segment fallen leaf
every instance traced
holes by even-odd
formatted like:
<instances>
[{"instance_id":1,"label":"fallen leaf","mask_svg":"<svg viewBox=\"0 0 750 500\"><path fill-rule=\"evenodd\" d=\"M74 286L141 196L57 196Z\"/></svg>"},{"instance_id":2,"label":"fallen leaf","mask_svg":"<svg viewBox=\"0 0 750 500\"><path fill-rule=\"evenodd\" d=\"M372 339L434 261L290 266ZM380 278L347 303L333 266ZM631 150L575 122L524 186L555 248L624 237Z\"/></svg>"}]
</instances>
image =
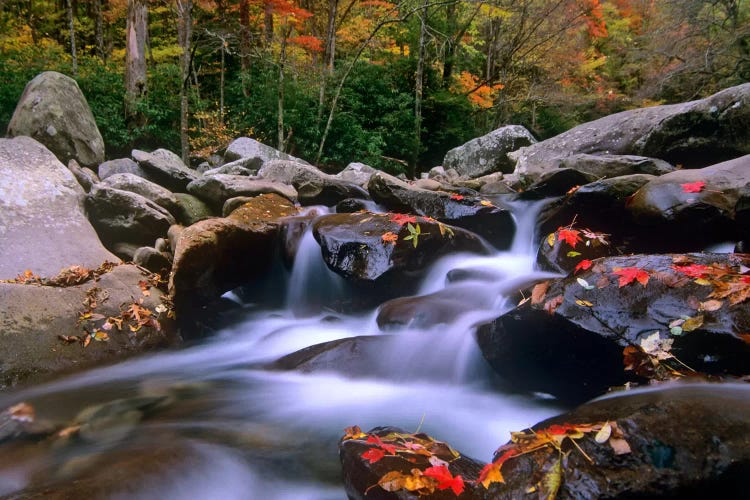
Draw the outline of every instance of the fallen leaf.
<instances>
[{"instance_id":1,"label":"fallen leaf","mask_svg":"<svg viewBox=\"0 0 750 500\"><path fill-rule=\"evenodd\" d=\"M556 460L542 478L541 485L540 498L544 498L546 500L553 500L557 497L562 481L562 455L560 454Z\"/></svg>"},{"instance_id":2,"label":"fallen leaf","mask_svg":"<svg viewBox=\"0 0 750 500\"><path fill-rule=\"evenodd\" d=\"M683 192L688 193L698 193L702 191L706 183L702 181L697 181L692 183L685 183L681 185Z\"/></svg>"},{"instance_id":3,"label":"fallen leaf","mask_svg":"<svg viewBox=\"0 0 750 500\"><path fill-rule=\"evenodd\" d=\"M480 203L482 206L493 207L494 205L490 202L486 200L481 200Z\"/></svg>"},{"instance_id":4,"label":"fallen leaf","mask_svg":"<svg viewBox=\"0 0 750 500\"><path fill-rule=\"evenodd\" d=\"M610 283L609 279L606 275L602 275L597 281L596 286L597 289L601 289L607 287Z\"/></svg>"},{"instance_id":5,"label":"fallen leaf","mask_svg":"<svg viewBox=\"0 0 750 500\"><path fill-rule=\"evenodd\" d=\"M586 290L591 290L595 288L595 287L589 284L585 279L581 278L577 278L576 282Z\"/></svg>"},{"instance_id":6,"label":"fallen leaf","mask_svg":"<svg viewBox=\"0 0 750 500\"><path fill-rule=\"evenodd\" d=\"M612 428L609 422L605 422L605 423L602 427L597 433L594 438L596 442L602 444L609 440L612 433Z\"/></svg>"},{"instance_id":7,"label":"fallen leaf","mask_svg":"<svg viewBox=\"0 0 750 500\"><path fill-rule=\"evenodd\" d=\"M687 265L673 265L672 269L693 278L701 278L705 277L709 270L709 266L702 265L698 264L691 264Z\"/></svg>"},{"instance_id":8,"label":"fallen leaf","mask_svg":"<svg viewBox=\"0 0 750 500\"><path fill-rule=\"evenodd\" d=\"M673 356L669 351L671 350L673 339L661 339L658 331L650 335L641 339L640 344L641 348L646 353L657 358L659 360L664 360L672 358Z\"/></svg>"},{"instance_id":9,"label":"fallen leaf","mask_svg":"<svg viewBox=\"0 0 750 500\"><path fill-rule=\"evenodd\" d=\"M576 266L574 270L574 274L582 270L588 270L592 265L592 261L587 259L582 259Z\"/></svg>"},{"instance_id":10,"label":"fallen leaf","mask_svg":"<svg viewBox=\"0 0 750 500\"><path fill-rule=\"evenodd\" d=\"M570 251L565 255L569 258L573 258L577 257L581 255L581 253L576 251Z\"/></svg>"},{"instance_id":11,"label":"fallen leaf","mask_svg":"<svg viewBox=\"0 0 750 500\"><path fill-rule=\"evenodd\" d=\"M386 243L390 243L394 245L395 245L398 240L398 235L390 231L385 233L381 236L382 241Z\"/></svg>"},{"instance_id":12,"label":"fallen leaf","mask_svg":"<svg viewBox=\"0 0 750 500\"><path fill-rule=\"evenodd\" d=\"M682 325L682 330L685 332L690 332L695 330L699 328L703 325L704 319L703 315L699 315L697 316L688 318Z\"/></svg>"},{"instance_id":13,"label":"fallen leaf","mask_svg":"<svg viewBox=\"0 0 750 500\"><path fill-rule=\"evenodd\" d=\"M548 244L550 247L554 247L556 239L555 237L555 233L550 233L547 238L546 240Z\"/></svg>"},{"instance_id":14,"label":"fallen leaf","mask_svg":"<svg viewBox=\"0 0 750 500\"><path fill-rule=\"evenodd\" d=\"M458 194L454 194L450 196L450 199L457 201L460 201L464 199L464 196Z\"/></svg>"},{"instance_id":15,"label":"fallen leaf","mask_svg":"<svg viewBox=\"0 0 750 500\"><path fill-rule=\"evenodd\" d=\"M550 281L545 281L535 285L532 289L531 298L531 304L534 305L540 304L544 299L546 295L548 289L550 285Z\"/></svg>"},{"instance_id":16,"label":"fallen leaf","mask_svg":"<svg viewBox=\"0 0 750 500\"><path fill-rule=\"evenodd\" d=\"M427 477L431 477L437 480L437 489L440 490L451 489L456 496L460 495L464 489L464 481L460 475L454 477L446 466L442 465L443 466L433 466L424 470L423 475Z\"/></svg>"},{"instance_id":17,"label":"fallen leaf","mask_svg":"<svg viewBox=\"0 0 750 500\"><path fill-rule=\"evenodd\" d=\"M575 249L576 243L583 241L580 237L580 232L574 229L558 228L557 239L559 241L563 241Z\"/></svg>"},{"instance_id":18,"label":"fallen leaf","mask_svg":"<svg viewBox=\"0 0 750 500\"><path fill-rule=\"evenodd\" d=\"M431 478L424 477L419 469L412 469L412 474L408 475L397 471L392 471L387 473L378 481L378 485L386 491L392 492L404 489L408 491L424 491L430 494L434 489L434 480Z\"/></svg>"},{"instance_id":19,"label":"fallen leaf","mask_svg":"<svg viewBox=\"0 0 750 500\"><path fill-rule=\"evenodd\" d=\"M359 426L355 425L346 428L344 436L343 435L342 440L357 439L361 439L367 437L367 434L363 432Z\"/></svg>"},{"instance_id":20,"label":"fallen leaf","mask_svg":"<svg viewBox=\"0 0 750 500\"><path fill-rule=\"evenodd\" d=\"M360 456L371 464L375 463L382 459L385 455L384 449L378 448L370 448Z\"/></svg>"},{"instance_id":21,"label":"fallen leaf","mask_svg":"<svg viewBox=\"0 0 750 500\"><path fill-rule=\"evenodd\" d=\"M29 423L35 421L35 410L33 406L25 402L21 402L8 408L5 413L7 412L11 419L16 421Z\"/></svg>"},{"instance_id":22,"label":"fallen leaf","mask_svg":"<svg viewBox=\"0 0 750 500\"><path fill-rule=\"evenodd\" d=\"M609 443L616 455L628 454L632 452L631 448L629 444L625 439L621 438L613 438L615 437L609 439Z\"/></svg>"},{"instance_id":23,"label":"fallen leaf","mask_svg":"<svg viewBox=\"0 0 750 500\"><path fill-rule=\"evenodd\" d=\"M398 224L402 226L408 223L416 223L417 221L416 216L405 214L397 213L389 215L389 221Z\"/></svg>"},{"instance_id":24,"label":"fallen leaf","mask_svg":"<svg viewBox=\"0 0 750 500\"><path fill-rule=\"evenodd\" d=\"M593 307L593 303L591 303L591 302L584 300L579 299L575 301L576 304L582 307Z\"/></svg>"},{"instance_id":25,"label":"fallen leaf","mask_svg":"<svg viewBox=\"0 0 750 500\"><path fill-rule=\"evenodd\" d=\"M619 276L619 287L621 288L635 281L636 281L645 286L646 286L649 280L649 274L641 268L635 267L630 267L626 268L614 268L613 273Z\"/></svg>"},{"instance_id":26,"label":"fallen leaf","mask_svg":"<svg viewBox=\"0 0 750 500\"><path fill-rule=\"evenodd\" d=\"M558 306L562 304L564 300L563 295L559 295L546 301L543 307L546 312L551 315L553 315Z\"/></svg>"}]
</instances>

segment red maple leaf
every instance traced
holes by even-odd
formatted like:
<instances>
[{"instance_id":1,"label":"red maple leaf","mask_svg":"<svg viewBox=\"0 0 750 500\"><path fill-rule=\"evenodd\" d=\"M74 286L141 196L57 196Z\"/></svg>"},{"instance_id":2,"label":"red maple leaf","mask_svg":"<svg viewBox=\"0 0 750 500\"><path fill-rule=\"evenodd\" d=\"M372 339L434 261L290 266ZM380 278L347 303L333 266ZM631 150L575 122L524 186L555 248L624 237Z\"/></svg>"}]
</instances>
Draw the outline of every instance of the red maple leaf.
<instances>
[{"instance_id":1,"label":"red maple leaf","mask_svg":"<svg viewBox=\"0 0 750 500\"><path fill-rule=\"evenodd\" d=\"M750 284L750 276L743 276L740 281L743 283L747 283Z\"/></svg>"},{"instance_id":2,"label":"red maple leaf","mask_svg":"<svg viewBox=\"0 0 750 500\"><path fill-rule=\"evenodd\" d=\"M453 200L460 201L464 199L464 196L456 194L453 195L452 194L450 198Z\"/></svg>"},{"instance_id":3,"label":"red maple leaf","mask_svg":"<svg viewBox=\"0 0 750 500\"><path fill-rule=\"evenodd\" d=\"M575 274L581 270L585 270L589 269L592 265L592 261L587 259L582 259L576 266L574 270L574 274Z\"/></svg>"},{"instance_id":4,"label":"red maple leaf","mask_svg":"<svg viewBox=\"0 0 750 500\"><path fill-rule=\"evenodd\" d=\"M367 439L365 443L374 444L386 451L391 455L395 454L397 448L393 445L385 443L381 440L379 436L375 435L370 435Z\"/></svg>"},{"instance_id":5,"label":"red maple leaf","mask_svg":"<svg viewBox=\"0 0 750 500\"><path fill-rule=\"evenodd\" d=\"M691 265L677 266L672 266L672 269L693 278L701 278L709 272L709 266L702 265L698 264L689 264Z\"/></svg>"},{"instance_id":6,"label":"red maple leaf","mask_svg":"<svg viewBox=\"0 0 750 500\"><path fill-rule=\"evenodd\" d=\"M705 185L705 182L701 181L697 181L692 183L687 183L681 184L682 190L686 193L700 193Z\"/></svg>"},{"instance_id":7,"label":"red maple leaf","mask_svg":"<svg viewBox=\"0 0 750 500\"><path fill-rule=\"evenodd\" d=\"M446 466L442 465L443 466L434 466L430 467L423 472L423 476L432 477L438 481L437 490L444 490L450 488L456 496L460 495L464 489L464 481L460 475L454 477Z\"/></svg>"},{"instance_id":8,"label":"red maple leaf","mask_svg":"<svg viewBox=\"0 0 750 500\"><path fill-rule=\"evenodd\" d=\"M417 220L416 216L398 213L394 213L389 216L389 221L396 223L402 226L408 223L416 224Z\"/></svg>"},{"instance_id":9,"label":"red maple leaf","mask_svg":"<svg viewBox=\"0 0 750 500\"><path fill-rule=\"evenodd\" d=\"M383 458L385 454L383 450L379 448L371 448L365 452L361 456L362 458L368 460L370 464L376 463Z\"/></svg>"},{"instance_id":10,"label":"red maple leaf","mask_svg":"<svg viewBox=\"0 0 750 500\"><path fill-rule=\"evenodd\" d=\"M630 267L628 268L617 268L613 269L614 274L619 275L619 287L626 286L636 280L644 286L646 286L649 280L649 274L641 268L635 267Z\"/></svg>"},{"instance_id":11,"label":"red maple leaf","mask_svg":"<svg viewBox=\"0 0 750 500\"><path fill-rule=\"evenodd\" d=\"M558 232L557 241L565 241L569 245L574 248L578 242L581 242L580 233L578 230L572 229L558 228Z\"/></svg>"}]
</instances>

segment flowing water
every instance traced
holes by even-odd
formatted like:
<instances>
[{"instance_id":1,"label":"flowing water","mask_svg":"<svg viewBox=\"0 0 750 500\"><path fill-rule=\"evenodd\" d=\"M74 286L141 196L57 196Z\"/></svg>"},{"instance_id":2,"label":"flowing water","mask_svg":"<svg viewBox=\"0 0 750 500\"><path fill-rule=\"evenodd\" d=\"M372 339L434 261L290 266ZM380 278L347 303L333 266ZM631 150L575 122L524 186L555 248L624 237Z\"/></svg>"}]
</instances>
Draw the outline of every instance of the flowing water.
<instances>
[{"instance_id":1,"label":"flowing water","mask_svg":"<svg viewBox=\"0 0 750 500\"><path fill-rule=\"evenodd\" d=\"M342 281L323 265L319 248L309 232L303 235L288 283L285 307L272 310L248 306L244 317L202 344L178 351L147 356L20 391L0 394L0 409L24 401L34 406L38 419L61 423L84 422L76 436L0 446L0 496L55 485L85 484L95 495L114 498L345 499L336 445L345 427L356 424L366 430L379 425L396 425L410 432L419 429L447 442L462 453L487 462L512 431L523 429L562 410L544 396L515 394L504 388L485 366L474 340L474 328L509 309L508 297L529 282L546 275L534 270L533 228L538 206L514 206L518 231L511 250L490 256L453 255L436 262L420 286L420 294L453 294L469 306L449 322L428 326L411 325L386 335L375 324L376 310L357 316L327 312L323 306L346 292ZM362 366L357 377L334 373L308 373L267 370L264 365L282 356L318 343L362 335L382 336L381 357L372 367ZM457 270L474 271L474 278L453 282L446 278ZM96 477L108 487L97 491Z\"/></svg>"}]
</instances>

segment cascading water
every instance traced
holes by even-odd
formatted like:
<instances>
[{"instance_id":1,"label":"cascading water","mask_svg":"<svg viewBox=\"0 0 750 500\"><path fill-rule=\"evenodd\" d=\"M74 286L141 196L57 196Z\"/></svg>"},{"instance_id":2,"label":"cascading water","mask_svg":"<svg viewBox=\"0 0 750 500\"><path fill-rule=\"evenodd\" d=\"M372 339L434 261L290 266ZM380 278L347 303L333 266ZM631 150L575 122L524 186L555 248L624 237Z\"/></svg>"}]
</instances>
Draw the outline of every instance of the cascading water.
<instances>
[{"instance_id":1,"label":"cascading water","mask_svg":"<svg viewBox=\"0 0 750 500\"><path fill-rule=\"evenodd\" d=\"M508 297L542 274L533 270L532 235L538 205L516 208L518 229L513 249L487 258L469 255L449 256L436 263L421 285L419 295L436 294L443 300L459 300L461 312L449 321L427 326L415 324L394 332L381 346L380 365L369 376L351 377L338 374L270 371L266 363L313 344L362 335L383 336L375 321L378 310L359 316L335 314L322 310L327 301L308 297L323 290L335 292L340 279L323 266L320 251L309 230L302 238L292 272L285 310L252 310L248 318L224 330L203 344L177 352L163 353L86 372L55 382L0 395L0 410L22 401L34 406L38 419L80 425L79 437L71 440L59 435L41 442L0 443L0 496L29 491L73 479L79 484L107 485L107 498L194 498L343 499L336 445L344 427L356 424L365 429L380 425L396 425L412 432L418 428L478 459L489 460L495 448L507 440L509 431L521 429L560 411L548 402L500 391L490 384L473 337L475 326L509 309ZM108 464L123 453L142 465L124 485Z\"/></svg>"}]
</instances>

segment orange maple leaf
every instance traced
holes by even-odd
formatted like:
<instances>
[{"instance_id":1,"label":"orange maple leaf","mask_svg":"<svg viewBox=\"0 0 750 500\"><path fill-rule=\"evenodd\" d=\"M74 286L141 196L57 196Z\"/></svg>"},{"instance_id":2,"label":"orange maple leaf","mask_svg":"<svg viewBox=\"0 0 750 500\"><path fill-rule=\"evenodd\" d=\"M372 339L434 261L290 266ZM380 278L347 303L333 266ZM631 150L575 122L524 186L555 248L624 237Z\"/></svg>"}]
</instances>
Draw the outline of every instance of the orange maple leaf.
<instances>
[{"instance_id":1,"label":"orange maple leaf","mask_svg":"<svg viewBox=\"0 0 750 500\"><path fill-rule=\"evenodd\" d=\"M398 239L398 235L390 231L385 233L381 236L382 241L386 243L390 243L394 245L395 245Z\"/></svg>"},{"instance_id":2,"label":"orange maple leaf","mask_svg":"<svg viewBox=\"0 0 750 500\"><path fill-rule=\"evenodd\" d=\"M581 242L580 233L579 231L574 229L558 228L558 232L557 241L565 241L569 245L574 248L578 242Z\"/></svg>"},{"instance_id":3,"label":"orange maple leaf","mask_svg":"<svg viewBox=\"0 0 750 500\"><path fill-rule=\"evenodd\" d=\"M426 469L423 473L424 476L431 477L438 481L437 488L439 490L444 490L450 488L456 496L460 495L464 489L464 482L462 476L459 475L454 477L446 466L442 465L440 466L433 466Z\"/></svg>"},{"instance_id":4,"label":"orange maple leaf","mask_svg":"<svg viewBox=\"0 0 750 500\"><path fill-rule=\"evenodd\" d=\"M589 269L592 265L592 261L587 259L582 259L576 266L574 270L574 274L575 274L581 270L585 270Z\"/></svg>"},{"instance_id":5,"label":"orange maple leaf","mask_svg":"<svg viewBox=\"0 0 750 500\"><path fill-rule=\"evenodd\" d=\"M701 181L697 181L692 183L687 183L681 184L682 190L686 193L697 193L701 192L705 185L705 182Z\"/></svg>"},{"instance_id":6,"label":"orange maple leaf","mask_svg":"<svg viewBox=\"0 0 750 500\"><path fill-rule=\"evenodd\" d=\"M364 452L361 456L362 458L368 460L370 464L375 463L382 459L385 455L385 453L382 449L378 448L372 448Z\"/></svg>"},{"instance_id":7,"label":"orange maple leaf","mask_svg":"<svg viewBox=\"0 0 750 500\"><path fill-rule=\"evenodd\" d=\"M408 223L416 224L417 220L416 216L398 213L394 213L389 216L389 221L396 223L402 226Z\"/></svg>"},{"instance_id":8,"label":"orange maple leaf","mask_svg":"<svg viewBox=\"0 0 750 500\"><path fill-rule=\"evenodd\" d=\"M631 267L627 268L614 268L613 273L619 276L619 287L623 287L635 281L637 281L644 286L646 286L649 280L649 274L641 268L635 267Z\"/></svg>"}]
</instances>

